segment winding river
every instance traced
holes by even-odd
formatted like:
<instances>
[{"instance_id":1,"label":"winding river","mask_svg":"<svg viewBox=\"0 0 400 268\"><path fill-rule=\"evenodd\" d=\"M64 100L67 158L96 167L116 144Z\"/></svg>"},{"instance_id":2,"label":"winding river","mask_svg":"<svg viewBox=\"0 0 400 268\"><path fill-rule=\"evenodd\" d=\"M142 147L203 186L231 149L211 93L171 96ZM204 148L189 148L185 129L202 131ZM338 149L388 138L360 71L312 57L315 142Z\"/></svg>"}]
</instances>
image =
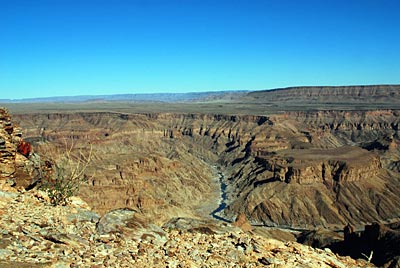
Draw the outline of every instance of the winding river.
<instances>
[{"instance_id":1,"label":"winding river","mask_svg":"<svg viewBox=\"0 0 400 268\"><path fill-rule=\"evenodd\" d=\"M221 196L219 200L219 206L213 211L212 211L210 215L214 218L218 220L219 220L230 223L231 221L228 220L218 215L219 212L226 208L227 204L226 205L227 197L227 191L226 193L227 186L224 181L224 175L222 172L218 172L220 187Z\"/></svg>"}]
</instances>

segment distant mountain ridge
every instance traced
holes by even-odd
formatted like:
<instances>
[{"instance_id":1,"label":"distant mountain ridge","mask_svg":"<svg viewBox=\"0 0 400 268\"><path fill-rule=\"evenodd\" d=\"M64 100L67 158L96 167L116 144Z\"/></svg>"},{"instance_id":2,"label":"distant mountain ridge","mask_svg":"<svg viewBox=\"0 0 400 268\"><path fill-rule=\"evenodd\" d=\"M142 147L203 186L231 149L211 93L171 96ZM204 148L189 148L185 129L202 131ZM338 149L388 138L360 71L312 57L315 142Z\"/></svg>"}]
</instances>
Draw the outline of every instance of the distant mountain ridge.
<instances>
[{"instance_id":1,"label":"distant mountain ridge","mask_svg":"<svg viewBox=\"0 0 400 268\"><path fill-rule=\"evenodd\" d=\"M370 106L396 108L400 107L400 85L359 85L354 86L302 86L252 91L245 90L237 91L220 91L200 92L178 93L155 93L133 94L97 95L66 96L39 98L13 99L0 99L0 103L86 103L109 102L158 103L185 103L206 102L210 103L215 102L257 104L263 104L286 107L305 105L336 105L346 105L342 107L352 106L358 104Z\"/></svg>"},{"instance_id":2,"label":"distant mountain ridge","mask_svg":"<svg viewBox=\"0 0 400 268\"><path fill-rule=\"evenodd\" d=\"M108 102L112 101L135 102L189 102L207 100L211 100L228 98L232 95L248 93L248 91L218 91L200 92L178 93L154 93L132 94L95 95L66 96L64 96L37 98L15 99L0 99L0 103L67 103L90 102L101 102L103 101Z\"/></svg>"}]
</instances>

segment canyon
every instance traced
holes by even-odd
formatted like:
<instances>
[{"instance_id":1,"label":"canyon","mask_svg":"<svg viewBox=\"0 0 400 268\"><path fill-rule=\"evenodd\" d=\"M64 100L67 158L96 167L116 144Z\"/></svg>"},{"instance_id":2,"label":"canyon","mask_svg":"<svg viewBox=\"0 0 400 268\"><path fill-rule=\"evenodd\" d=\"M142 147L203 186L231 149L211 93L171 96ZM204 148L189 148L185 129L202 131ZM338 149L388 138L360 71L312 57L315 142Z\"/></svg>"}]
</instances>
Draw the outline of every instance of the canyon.
<instances>
[{"instance_id":1,"label":"canyon","mask_svg":"<svg viewBox=\"0 0 400 268\"><path fill-rule=\"evenodd\" d=\"M212 177L218 176L211 166L217 163L224 173L228 199L227 207L219 213L233 222L238 214L244 213L252 224L271 226L285 226L297 228L321 227L341 229L349 223L358 227L377 221L397 221L400 214L398 184L399 176L395 169L399 157L397 129L399 122L399 112L387 111L355 112L327 111L323 112L290 112L272 116L188 114L142 114L96 113L44 114L16 115L15 119L24 130L25 139L32 142L38 153L56 159L65 149L65 142L73 143L76 150L88 149L89 143L93 148L93 159L87 171L89 180L81 189L82 197L99 213L124 206L139 208L145 213L157 215L159 220L166 220L171 216L192 216L196 209L216 195L216 183L210 183Z\"/></svg>"},{"instance_id":2,"label":"canyon","mask_svg":"<svg viewBox=\"0 0 400 268\"><path fill-rule=\"evenodd\" d=\"M172 219L187 218L211 222L217 219L226 224L243 221L247 231L260 234L289 231L285 236L293 240L296 236L312 231L315 239L320 230L327 232L331 242L334 236L338 244L346 240L345 227L351 228L353 235L347 235L347 240L356 245L358 240L353 237L369 237L367 231L377 229L364 227L379 224L381 230L391 234L389 240L398 239L400 216L400 189L399 86L362 86L356 87L322 87L294 88L253 92L223 101L193 103L185 105L162 103L154 110L138 105L113 104L114 109L102 108L101 104L80 105L78 110L75 104L62 104L58 109L32 105L28 112L27 104L10 104L13 122L19 126L16 136L32 144L33 152L50 161L55 161L68 150L76 157L91 151L93 156L85 172L87 180L80 188L79 196L101 217L111 210L128 208L138 212L149 222L161 226ZM21 179L15 179L16 187L28 188L32 182L26 172L2 169L5 177L18 173ZM400 254L395 250L388 256L376 255L371 259L380 266L392 260ZM339 253L357 258L370 252L353 252L349 250ZM14 143L6 141L1 144L5 149L18 146L20 139ZM16 158L16 154L2 157L4 164ZM27 161L22 155L19 162Z\"/></svg>"}]
</instances>

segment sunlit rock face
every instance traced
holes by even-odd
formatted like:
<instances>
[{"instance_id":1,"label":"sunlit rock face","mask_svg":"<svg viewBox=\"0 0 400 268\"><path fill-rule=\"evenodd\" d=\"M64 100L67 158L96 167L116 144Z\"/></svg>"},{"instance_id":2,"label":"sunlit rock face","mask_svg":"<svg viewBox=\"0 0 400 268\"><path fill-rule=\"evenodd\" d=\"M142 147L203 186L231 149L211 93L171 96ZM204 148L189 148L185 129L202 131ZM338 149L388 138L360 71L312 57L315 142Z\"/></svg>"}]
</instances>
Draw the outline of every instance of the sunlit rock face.
<instances>
[{"instance_id":1,"label":"sunlit rock face","mask_svg":"<svg viewBox=\"0 0 400 268\"><path fill-rule=\"evenodd\" d=\"M236 199L224 211L228 217L234 217L237 211L245 212L254 224L281 225L296 227L326 226L332 228L339 228L348 222L356 224L372 222L377 219L385 219L398 218L399 212L395 204L399 201L398 194L399 177L397 172L390 171L390 167L394 167L393 161L398 158L399 152L393 144L398 144L397 126L399 121L397 111L351 112L326 112L294 112L271 116L272 126L258 130L253 130L254 135L251 144L247 144L247 158L241 150L237 150L241 155L240 161L230 158L233 182L236 187L232 192Z\"/></svg>"},{"instance_id":2,"label":"sunlit rock face","mask_svg":"<svg viewBox=\"0 0 400 268\"><path fill-rule=\"evenodd\" d=\"M397 111L383 110L359 112L343 111L290 112L266 116L238 115L157 113L141 114L100 113L38 114L17 115L16 119L25 128L25 135L35 142L38 151L55 157L65 150L65 141L73 143L75 150L86 150L93 147L93 159L87 171L88 183L82 187L81 194L100 214L112 208L131 207L156 216L161 220L177 216L192 216L207 206L210 213L213 209L209 200L218 197L218 181L213 180L217 175L214 166L219 166L225 172L228 194L228 206L220 214L233 221L240 214L244 214L252 224L289 226L303 228L322 226L340 229L348 223L361 224L398 218L400 214L399 203L399 175L395 164L399 161L398 134L399 115Z\"/></svg>"},{"instance_id":3,"label":"sunlit rock face","mask_svg":"<svg viewBox=\"0 0 400 268\"><path fill-rule=\"evenodd\" d=\"M0 184L5 185L3 184L25 187L30 184L31 180L34 163L30 157L32 152L32 148L30 143L23 140L22 137L22 133L19 127L15 125L9 112L4 108L0 108Z\"/></svg>"},{"instance_id":4,"label":"sunlit rock face","mask_svg":"<svg viewBox=\"0 0 400 268\"><path fill-rule=\"evenodd\" d=\"M17 150L17 144L14 137L14 127L10 116L6 110L0 107L0 178L4 179L10 177L15 171L15 158Z\"/></svg>"}]
</instances>

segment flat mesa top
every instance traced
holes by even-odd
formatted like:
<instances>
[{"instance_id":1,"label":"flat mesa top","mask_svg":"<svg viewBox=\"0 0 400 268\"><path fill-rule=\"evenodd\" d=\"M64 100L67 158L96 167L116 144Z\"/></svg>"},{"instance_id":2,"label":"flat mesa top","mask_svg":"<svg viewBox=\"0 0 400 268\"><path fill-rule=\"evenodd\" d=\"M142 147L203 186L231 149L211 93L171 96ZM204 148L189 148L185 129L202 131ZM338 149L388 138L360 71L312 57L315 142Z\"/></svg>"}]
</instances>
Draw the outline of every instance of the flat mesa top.
<instances>
[{"instance_id":1,"label":"flat mesa top","mask_svg":"<svg viewBox=\"0 0 400 268\"><path fill-rule=\"evenodd\" d=\"M371 162L376 156L376 154L356 146L343 146L343 147L323 149L316 148L306 149L295 149L285 150L279 151L279 154L285 157L294 157L296 164L301 164L298 162L305 161L310 161L317 162L334 160L335 161L342 161L352 165L365 165Z\"/></svg>"}]
</instances>

